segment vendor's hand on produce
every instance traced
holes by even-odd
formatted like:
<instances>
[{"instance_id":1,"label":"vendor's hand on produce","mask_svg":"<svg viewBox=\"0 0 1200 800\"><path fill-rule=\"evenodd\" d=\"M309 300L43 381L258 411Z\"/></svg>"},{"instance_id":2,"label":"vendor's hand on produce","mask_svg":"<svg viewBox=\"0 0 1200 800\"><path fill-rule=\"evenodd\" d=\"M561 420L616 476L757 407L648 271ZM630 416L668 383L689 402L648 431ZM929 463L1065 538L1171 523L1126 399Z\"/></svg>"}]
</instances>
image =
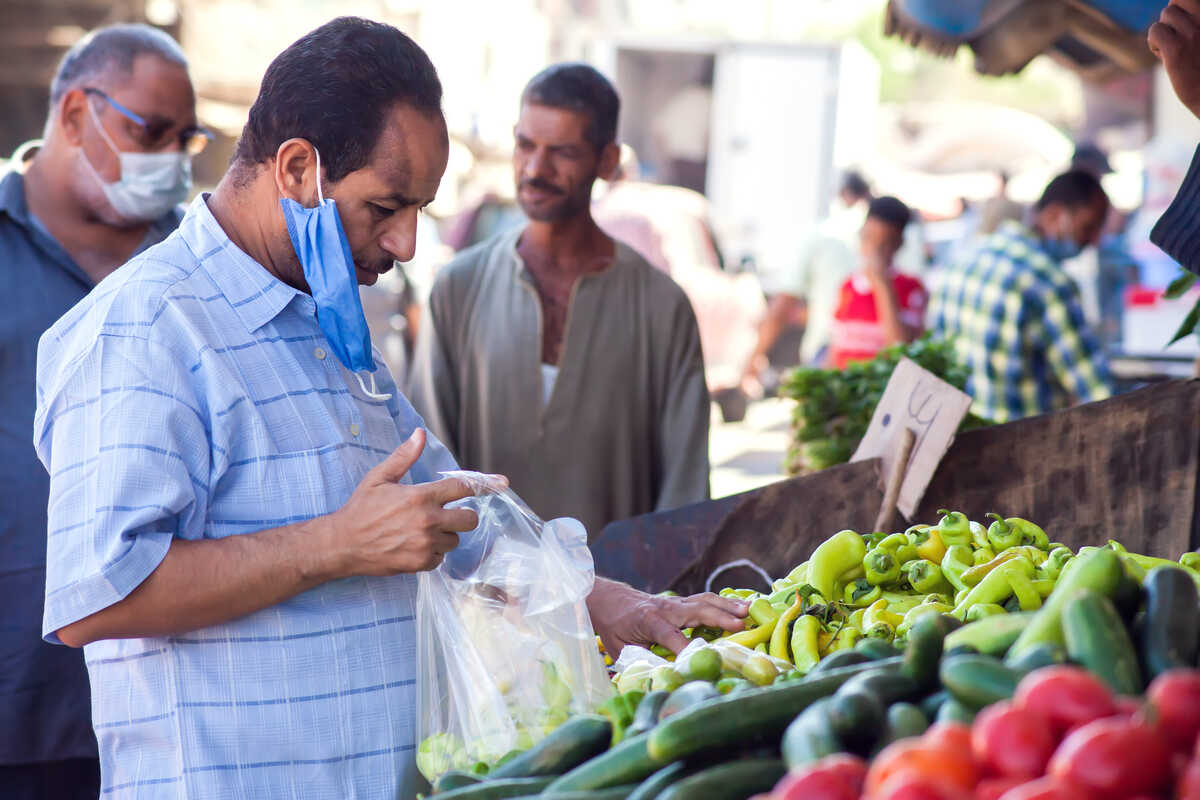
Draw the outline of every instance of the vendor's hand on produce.
<instances>
[{"instance_id":1,"label":"vendor's hand on produce","mask_svg":"<svg viewBox=\"0 0 1200 800\"><path fill-rule=\"evenodd\" d=\"M688 644L688 640L680 631L684 628L704 626L735 631L742 631L749 604L740 600L720 597L710 592L686 597L668 597L649 595L624 584L598 578L588 601L588 606L595 630L614 659L627 644L646 646L660 644L677 653Z\"/></svg>"},{"instance_id":2,"label":"vendor's hand on produce","mask_svg":"<svg viewBox=\"0 0 1200 800\"><path fill-rule=\"evenodd\" d=\"M416 463L426 444L425 431L418 429L409 439L366 475L343 507L326 518L330 557L335 565L334 573L341 576L368 575L381 576L435 569L446 554L458 546L458 533L474 530L478 523L476 512L467 509L446 509L444 505L474 495L473 489L460 480L448 479L417 485L401 485L397 483Z\"/></svg>"},{"instance_id":3,"label":"vendor's hand on produce","mask_svg":"<svg viewBox=\"0 0 1200 800\"><path fill-rule=\"evenodd\" d=\"M1159 21L1150 28L1148 38L1150 48L1162 61L1172 85L1181 102L1198 117L1200 117L1200 0L1172 0L1163 11Z\"/></svg>"}]
</instances>

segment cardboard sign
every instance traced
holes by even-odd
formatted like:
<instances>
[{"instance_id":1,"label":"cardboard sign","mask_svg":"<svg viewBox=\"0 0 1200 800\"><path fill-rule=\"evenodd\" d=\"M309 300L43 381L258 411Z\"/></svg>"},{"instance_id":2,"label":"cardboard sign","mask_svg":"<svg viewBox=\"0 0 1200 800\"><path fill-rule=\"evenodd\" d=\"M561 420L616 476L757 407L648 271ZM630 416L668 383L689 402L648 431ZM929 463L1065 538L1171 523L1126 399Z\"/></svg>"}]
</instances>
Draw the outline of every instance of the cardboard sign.
<instances>
[{"instance_id":1,"label":"cardboard sign","mask_svg":"<svg viewBox=\"0 0 1200 800\"><path fill-rule=\"evenodd\" d=\"M877 406L868 429L851 461L881 458L883 465L882 483L885 487L894 469L905 467L895 464L900 438L896 433L908 428L915 436L896 506L906 518L912 518L942 458L949 448L971 404L969 396L906 358L897 365Z\"/></svg>"}]
</instances>

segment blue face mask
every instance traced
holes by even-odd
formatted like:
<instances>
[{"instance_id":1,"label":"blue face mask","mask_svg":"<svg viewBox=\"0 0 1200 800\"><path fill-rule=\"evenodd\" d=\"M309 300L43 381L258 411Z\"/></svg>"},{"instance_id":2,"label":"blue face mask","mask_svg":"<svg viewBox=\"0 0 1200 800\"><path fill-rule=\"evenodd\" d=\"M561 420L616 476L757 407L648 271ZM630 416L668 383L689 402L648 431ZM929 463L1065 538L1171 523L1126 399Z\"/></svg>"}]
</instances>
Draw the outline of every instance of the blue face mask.
<instances>
[{"instance_id":1,"label":"blue face mask","mask_svg":"<svg viewBox=\"0 0 1200 800\"><path fill-rule=\"evenodd\" d=\"M360 298L352 254L333 199L324 199L321 189L319 152L313 147L316 154L318 205L309 209L287 197L280 199L290 238L317 308L317 321L331 348L343 365L354 373L363 392L374 400L388 400L392 395L377 393L373 373L376 369L369 332ZM369 373L370 390L364 382L362 372Z\"/></svg>"},{"instance_id":2,"label":"blue face mask","mask_svg":"<svg viewBox=\"0 0 1200 800\"><path fill-rule=\"evenodd\" d=\"M1042 241L1042 249L1053 259L1059 262L1072 259L1080 255L1083 248L1070 237L1048 237Z\"/></svg>"}]
</instances>

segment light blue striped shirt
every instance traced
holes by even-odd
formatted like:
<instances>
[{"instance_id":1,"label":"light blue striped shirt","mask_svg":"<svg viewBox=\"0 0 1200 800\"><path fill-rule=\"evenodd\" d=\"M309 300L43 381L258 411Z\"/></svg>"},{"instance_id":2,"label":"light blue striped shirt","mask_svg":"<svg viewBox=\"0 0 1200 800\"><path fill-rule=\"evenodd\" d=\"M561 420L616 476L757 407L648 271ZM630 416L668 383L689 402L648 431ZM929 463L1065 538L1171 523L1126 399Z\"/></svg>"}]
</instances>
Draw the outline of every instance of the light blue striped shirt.
<instances>
[{"instance_id":1,"label":"light blue striped shirt","mask_svg":"<svg viewBox=\"0 0 1200 800\"><path fill-rule=\"evenodd\" d=\"M192 540L250 533L333 512L344 504L363 475L423 424L382 367L378 390L394 394L386 403L368 399L330 350L317 324L313 299L279 281L227 239L202 197L196 199L177 232L115 272L44 334L39 345L34 443L51 476L44 634L52 642L58 629L122 600L157 567L175 537ZM172 637L101 641L85 647L106 798L306 798L395 798L413 795L415 706L414 576L337 580L233 622ZM424 482L456 464L433 437L405 482Z\"/></svg>"}]
</instances>

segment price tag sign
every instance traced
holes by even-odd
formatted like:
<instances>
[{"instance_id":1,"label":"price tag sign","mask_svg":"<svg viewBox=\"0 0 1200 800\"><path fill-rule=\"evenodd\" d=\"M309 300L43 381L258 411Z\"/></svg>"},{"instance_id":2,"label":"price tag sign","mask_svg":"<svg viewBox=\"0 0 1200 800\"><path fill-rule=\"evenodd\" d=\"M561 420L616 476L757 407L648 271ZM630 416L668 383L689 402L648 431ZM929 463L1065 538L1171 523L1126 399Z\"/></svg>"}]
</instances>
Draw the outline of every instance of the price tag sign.
<instances>
[{"instance_id":1,"label":"price tag sign","mask_svg":"<svg viewBox=\"0 0 1200 800\"><path fill-rule=\"evenodd\" d=\"M867 431L851 461L881 458L883 467L882 483L885 487L895 468L906 469L896 508L907 518L912 518L942 458L948 450L971 404L970 397L905 357L896 367L877 406ZM915 441L906 465L896 464L900 430L912 430Z\"/></svg>"}]
</instances>

